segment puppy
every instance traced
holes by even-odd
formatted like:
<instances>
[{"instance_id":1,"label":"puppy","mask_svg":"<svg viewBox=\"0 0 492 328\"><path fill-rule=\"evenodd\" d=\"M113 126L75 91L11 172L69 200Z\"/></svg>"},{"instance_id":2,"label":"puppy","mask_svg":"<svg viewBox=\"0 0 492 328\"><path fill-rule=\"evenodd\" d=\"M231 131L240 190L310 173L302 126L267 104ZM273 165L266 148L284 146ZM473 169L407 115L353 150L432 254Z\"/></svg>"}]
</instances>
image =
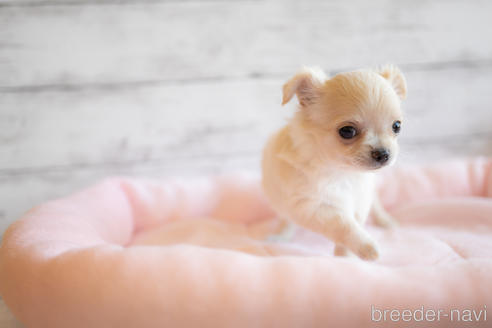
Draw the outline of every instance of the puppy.
<instances>
[{"instance_id":1,"label":"puppy","mask_svg":"<svg viewBox=\"0 0 492 328\"><path fill-rule=\"evenodd\" d=\"M335 255L346 255L352 252L362 259L375 260L379 255L377 244L363 227L371 209L376 223L382 226L391 226L396 223L381 205L376 195L374 175L376 170L394 163L398 153L397 137L402 123L401 100L405 99L407 90L404 76L396 66L388 65L379 70L370 69L341 73L329 78L319 69L304 69L291 78L283 87L283 104L287 104L296 93L299 103L299 108L286 126L270 138L264 150L262 164L262 183L265 194L277 214L303 227L322 234L336 243Z\"/></svg>"}]
</instances>

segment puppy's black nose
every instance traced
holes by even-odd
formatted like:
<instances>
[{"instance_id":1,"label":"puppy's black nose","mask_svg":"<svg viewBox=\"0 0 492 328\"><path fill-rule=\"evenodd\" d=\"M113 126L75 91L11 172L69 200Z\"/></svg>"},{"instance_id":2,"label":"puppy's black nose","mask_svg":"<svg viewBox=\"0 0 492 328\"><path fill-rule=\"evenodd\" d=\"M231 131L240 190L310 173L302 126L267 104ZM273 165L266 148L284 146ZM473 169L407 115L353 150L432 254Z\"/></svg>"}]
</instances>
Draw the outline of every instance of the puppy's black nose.
<instances>
[{"instance_id":1,"label":"puppy's black nose","mask_svg":"<svg viewBox=\"0 0 492 328\"><path fill-rule=\"evenodd\" d=\"M385 149L376 149L371 152L371 155L374 160L381 164L383 164L388 161L388 160L390 156L389 152Z\"/></svg>"}]
</instances>

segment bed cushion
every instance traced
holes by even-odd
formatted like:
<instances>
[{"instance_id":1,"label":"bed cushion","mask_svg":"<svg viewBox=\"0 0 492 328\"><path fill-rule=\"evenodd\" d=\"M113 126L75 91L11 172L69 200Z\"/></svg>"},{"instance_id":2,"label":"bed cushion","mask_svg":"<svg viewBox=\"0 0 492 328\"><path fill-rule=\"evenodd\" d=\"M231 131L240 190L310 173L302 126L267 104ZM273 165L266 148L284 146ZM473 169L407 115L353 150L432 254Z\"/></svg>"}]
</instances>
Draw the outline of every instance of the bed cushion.
<instances>
[{"instance_id":1,"label":"bed cushion","mask_svg":"<svg viewBox=\"0 0 492 328\"><path fill-rule=\"evenodd\" d=\"M390 230L367 226L381 245L382 256L376 263L332 256L333 244L319 235L299 229L291 241L266 241L261 238L278 227L278 221L263 199L257 176L242 174L192 179L171 179L156 181L122 178L112 178L72 195L43 204L31 210L6 231L0 250L0 293L16 317L28 327L245 327L392 327L397 322L399 327L490 327L492 319L484 320L483 311L492 306L492 160L478 158L423 166L404 167L385 171L379 187L384 203L402 225ZM440 320L419 320L420 310L442 311ZM412 320L407 321L402 316L404 309L412 312ZM481 317L468 322L468 311Z\"/></svg>"}]
</instances>

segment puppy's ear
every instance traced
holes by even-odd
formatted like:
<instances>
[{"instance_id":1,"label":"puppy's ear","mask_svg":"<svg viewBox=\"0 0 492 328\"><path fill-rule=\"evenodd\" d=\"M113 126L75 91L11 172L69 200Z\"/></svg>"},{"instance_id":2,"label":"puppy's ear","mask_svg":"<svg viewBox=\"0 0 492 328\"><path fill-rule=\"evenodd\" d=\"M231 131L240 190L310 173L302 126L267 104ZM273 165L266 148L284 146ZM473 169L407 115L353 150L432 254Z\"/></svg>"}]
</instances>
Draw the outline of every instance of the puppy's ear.
<instances>
[{"instance_id":1,"label":"puppy's ear","mask_svg":"<svg viewBox=\"0 0 492 328\"><path fill-rule=\"evenodd\" d=\"M399 68L391 64L389 64L384 66L379 70L379 74L387 80L389 81L398 96L402 100L406 98L407 94L407 88L406 81L404 77Z\"/></svg>"},{"instance_id":2,"label":"puppy's ear","mask_svg":"<svg viewBox=\"0 0 492 328\"><path fill-rule=\"evenodd\" d=\"M283 85L283 94L282 105L284 105L290 101L294 94L296 94L300 104L304 106L311 104L319 97L319 89L327 79L326 74L321 69L313 68L304 68Z\"/></svg>"}]
</instances>

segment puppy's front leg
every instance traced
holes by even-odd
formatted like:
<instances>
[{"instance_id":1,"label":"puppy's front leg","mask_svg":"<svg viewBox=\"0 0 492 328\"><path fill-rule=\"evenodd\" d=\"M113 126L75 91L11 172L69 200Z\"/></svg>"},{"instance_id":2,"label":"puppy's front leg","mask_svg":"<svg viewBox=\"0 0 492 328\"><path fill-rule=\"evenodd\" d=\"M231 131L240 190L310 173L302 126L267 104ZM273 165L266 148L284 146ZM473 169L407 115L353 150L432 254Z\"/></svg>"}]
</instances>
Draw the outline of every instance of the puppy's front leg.
<instances>
[{"instance_id":1,"label":"puppy's front leg","mask_svg":"<svg viewBox=\"0 0 492 328\"><path fill-rule=\"evenodd\" d=\"M308 229L322 234L336 243L339 249L343 246L354 253L363 260L376 260L379 255L377 244L373 239L354 218L350 217L328 205L320 205L311 216L305 216L300 220L296 220L298 224Z\"/></svg>"},{"instance_id":2,"label":"puppy's front leg","mask_svg":"<svg viewBox=\"0 0 492 328\"><path fill-rule=\"evenodd\" d=\"M386 211L381 202L378 194L376 192L375 195L372 206L371 211L372 216L374 220L374 223L378 226L386 228L391 228L397 226L398 226L398 222Z\"/></svg>"}]
</instances>

